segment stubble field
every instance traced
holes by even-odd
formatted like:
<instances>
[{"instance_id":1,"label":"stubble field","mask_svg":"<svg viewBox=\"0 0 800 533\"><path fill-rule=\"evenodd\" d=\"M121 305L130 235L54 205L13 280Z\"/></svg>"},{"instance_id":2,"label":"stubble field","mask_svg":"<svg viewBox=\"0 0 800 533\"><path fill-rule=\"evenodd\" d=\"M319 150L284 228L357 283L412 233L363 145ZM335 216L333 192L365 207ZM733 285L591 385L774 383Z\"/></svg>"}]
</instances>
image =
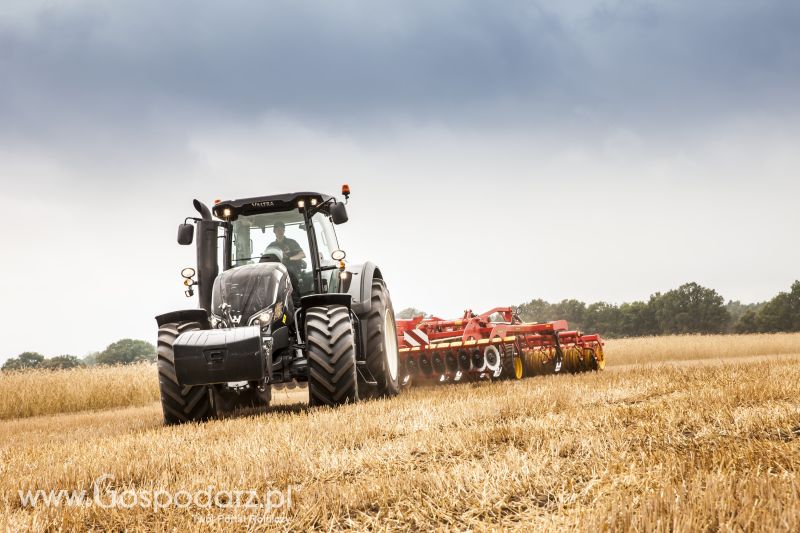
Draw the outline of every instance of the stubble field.
<instances>
[{"instance_id":1,"label":"stubble field","mask_svg":"<svg viewBox=\"0 0 800 533\"><path fill-rule=\"evenodd\" d=\"M670 530L800 530L800 334L632 339L608 342L605 373L528 378L520 382L485 383L414 389L396 399L366 402L337 409L307 409L303 390L274 392L275 404L268 413L178 427L162 427L155 372L151 366L0 375L0 527L13 530L64 529L68 530L317 529L483 530L487 529ZM37 491L86 491L84 501L26 504L19 497ZM144 505L151 498L164 505Z\"/></svg>"}]
</instances>

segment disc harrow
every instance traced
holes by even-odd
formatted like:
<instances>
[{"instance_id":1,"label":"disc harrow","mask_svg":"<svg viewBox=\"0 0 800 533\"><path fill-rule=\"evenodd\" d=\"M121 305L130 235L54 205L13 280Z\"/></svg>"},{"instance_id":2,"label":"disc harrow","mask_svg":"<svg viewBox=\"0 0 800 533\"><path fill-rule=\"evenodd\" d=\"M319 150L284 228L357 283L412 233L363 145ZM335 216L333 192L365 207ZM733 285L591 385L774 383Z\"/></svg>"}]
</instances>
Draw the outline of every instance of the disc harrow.
<instances>
[{"instance_id":1,"label":"disc harrow","mask_svg":"<svg viewBox=\"0 0 800 533\"><path fill-rule=\"evenodd\" d=\"M427 318L420 316L410 319L397 319L397 330L401 370L405 372L405 383L438 383L485 379L521 379L527 376L594 371L603 370L605 363L602 338L596 334L584 334L575 330L569 330L566 320L538 323L523 323L511 307L498 307L478 315L467 309L461 319L446 320L435 317Z\"/></svg>"}]
</instances>

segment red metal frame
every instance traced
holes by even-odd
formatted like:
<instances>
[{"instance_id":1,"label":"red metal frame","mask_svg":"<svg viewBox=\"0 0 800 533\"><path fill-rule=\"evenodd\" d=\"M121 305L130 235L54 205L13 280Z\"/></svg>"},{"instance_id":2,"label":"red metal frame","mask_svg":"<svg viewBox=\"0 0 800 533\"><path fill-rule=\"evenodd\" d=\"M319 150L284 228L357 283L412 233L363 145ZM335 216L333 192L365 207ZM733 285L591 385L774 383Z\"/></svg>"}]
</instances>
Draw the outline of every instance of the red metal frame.
<instances>
[{"instance_id":1,"label":"red metal frame","mask_svg":"<svg viewBox=\"0 0 800 533\"><path fill-rule=\"evenodd\" d=\"M401 368L416 381L456 381L468 377L503 377L519 379L525 375L563 372L577 372L603 369L603 339L597 334L585 335L568 328L567 320L538 323L522 323L511 307L497 307L480 314L467 310L460 319L447 320L436 317L426 318L421 316L396 321ZM500 320L492 321L498 314Z\"/></svg>"}]
</instances>

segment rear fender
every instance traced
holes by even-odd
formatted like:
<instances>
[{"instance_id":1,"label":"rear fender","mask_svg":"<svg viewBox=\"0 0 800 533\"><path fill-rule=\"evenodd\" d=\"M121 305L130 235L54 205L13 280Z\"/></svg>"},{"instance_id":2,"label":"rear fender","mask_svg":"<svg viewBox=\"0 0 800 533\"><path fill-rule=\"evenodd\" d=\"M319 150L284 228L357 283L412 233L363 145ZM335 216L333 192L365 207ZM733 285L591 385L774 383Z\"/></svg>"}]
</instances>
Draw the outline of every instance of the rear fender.
<instances>
[{"instance_id":1,"label":"rear fender","mask_svg":"<svg viewBox=\"0 0 800 533\"><path fill-rule=\"evenodd\" d=\"M346 269L349 275L349 283L346 288L348 293L352 299L352 310L360 317L365 317L371 310L371 290L374 279L383 279L380 269L373 262L366 262L362 264L352 265L348 265Z\"/></svg>"}]
</instances>

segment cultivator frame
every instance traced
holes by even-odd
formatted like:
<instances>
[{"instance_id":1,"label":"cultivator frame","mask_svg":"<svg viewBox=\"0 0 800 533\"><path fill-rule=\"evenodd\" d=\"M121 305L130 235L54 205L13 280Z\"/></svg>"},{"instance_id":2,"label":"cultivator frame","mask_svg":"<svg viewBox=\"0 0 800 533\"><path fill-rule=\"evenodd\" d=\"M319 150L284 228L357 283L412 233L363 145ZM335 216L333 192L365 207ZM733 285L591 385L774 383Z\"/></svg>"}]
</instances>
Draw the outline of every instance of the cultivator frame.
<instances>
[{"instance_id":1,"label":"cultivator frame","mask_svg":"<svg viewBox=\"0 0 800 533\"><path fill-rule=\"evenodd\" d=\"M478 315L467 309L461 319L453 320L419 316L413 319L397 319L397 333L401 368L405 373L407 383L436 383L480 379L521 379L527 376L551 374L567 372L572 373L603 370L605 363L602 338L596 334L586 335L574 330L569 330L566 320L538 323L522 323L512 307L497 307Z\"/></svg>"}]
</instances>

